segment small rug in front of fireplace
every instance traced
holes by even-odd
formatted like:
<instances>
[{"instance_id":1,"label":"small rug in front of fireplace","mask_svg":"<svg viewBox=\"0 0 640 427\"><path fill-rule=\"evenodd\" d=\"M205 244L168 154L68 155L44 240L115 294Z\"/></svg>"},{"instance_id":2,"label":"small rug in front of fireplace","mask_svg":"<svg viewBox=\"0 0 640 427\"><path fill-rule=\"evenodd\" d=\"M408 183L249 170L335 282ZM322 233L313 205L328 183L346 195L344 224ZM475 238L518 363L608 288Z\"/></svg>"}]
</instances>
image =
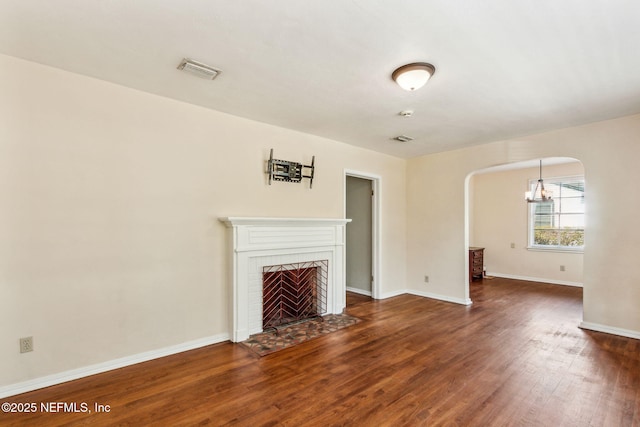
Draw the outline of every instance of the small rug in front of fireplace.
<instances>
[{"instance_id":1,"label":"small rug in front of fireplace","mask_svg":"<svg viewBox=\"0 0 640 427\"><path fill-rule=\"evenodd\" d=\"M303 321L281 326L277 328L273 328L265 332L253 335L248 340L241 342L260 356L264 356L275 352L338 330L354 325L361 320L357 318L346 314L331 314L318 318L313 318Z\"/></svg>"}]
</instances>

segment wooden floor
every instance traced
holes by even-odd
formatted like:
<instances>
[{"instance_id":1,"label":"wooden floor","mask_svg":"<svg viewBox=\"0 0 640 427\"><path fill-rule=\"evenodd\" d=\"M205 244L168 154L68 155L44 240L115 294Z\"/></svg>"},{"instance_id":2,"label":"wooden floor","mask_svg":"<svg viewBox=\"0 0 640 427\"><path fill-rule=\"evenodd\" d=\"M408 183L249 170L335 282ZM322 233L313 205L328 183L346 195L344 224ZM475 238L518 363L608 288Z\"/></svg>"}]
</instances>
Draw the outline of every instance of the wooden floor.
<instances>
[{"instance_id":1,"label":"wooden floor","mask_svg":"<svg viewBox=\"0 0 640 427\"><path fill-rule=\"evenodd\" d=\"M362 319L359 324L260 359L241 344L222 343L2 400L12 402L47 402L86 403L92 411L95 403L110 405L109 413L0 414L0 425L153 425L328 426L337 425L360 426L640 426L640 341L578 329L582 310L582 289L497 278L474 283L471 288L473 305L469 307L408 295L377 301L350 293L347 312Z\"/></svg>"}]
</instances>

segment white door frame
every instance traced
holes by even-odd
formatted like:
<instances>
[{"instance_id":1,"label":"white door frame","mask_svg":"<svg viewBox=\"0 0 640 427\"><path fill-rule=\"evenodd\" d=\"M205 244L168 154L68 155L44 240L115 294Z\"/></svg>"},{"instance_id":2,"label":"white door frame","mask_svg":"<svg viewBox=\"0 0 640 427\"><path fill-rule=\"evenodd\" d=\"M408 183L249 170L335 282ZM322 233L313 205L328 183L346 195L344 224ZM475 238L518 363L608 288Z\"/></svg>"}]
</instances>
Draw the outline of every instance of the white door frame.
<instances>
[{"instance_id":1,"label":"white door frame","mask_svg":"<svg viewBox=\"0 0 640 427\"><path fill-rule=\"evenodd\" d=\"M381 277L380 264L381 255L380 244L380 226L381 222L380 218L381 192L381 176L364 172L346 169L344 171L343 189L344 199L344 211L343 215L346 219L347 194L346 189L347 176L365 179L371 181L373 193L372 200L372 275L373 277L371 289L372 293L372 298L377 299L381 299L380 281Z\"/></svg>"}]
</instances>

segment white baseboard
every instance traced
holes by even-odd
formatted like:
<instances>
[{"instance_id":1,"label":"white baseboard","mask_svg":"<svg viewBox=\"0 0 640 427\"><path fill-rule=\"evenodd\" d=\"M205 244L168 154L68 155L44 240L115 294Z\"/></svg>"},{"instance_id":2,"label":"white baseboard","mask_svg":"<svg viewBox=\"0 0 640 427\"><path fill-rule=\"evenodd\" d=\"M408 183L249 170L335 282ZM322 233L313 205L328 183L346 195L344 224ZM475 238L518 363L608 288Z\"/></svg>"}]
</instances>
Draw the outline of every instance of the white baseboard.
<instances>
[{"instance_id":1,"label":"white baseboard","mask_svg":"<svg viewBox=\"0 0 640 427\"><path fill-rule=\"evenodd\" d=\"M640 332L619 328L598 324L587 322L581 322L579 326L580 328L585 329L621 336L636 339L640 339Z\"/></svg>"},{"instance_id":2,"label":"white baseboard","mask_svg":"<svg viewBox=\"0 0 640 427\"><path fill-rule=\"evenodd\" d=\"M358 294L367 296L371 297L373 292L357 288L347 286L346 289L349 292L357 293Z\"/></svg>"},{"instance_id":3,"label":"white baseboard","mask_svg":"<svg viewBox=\"0 0 640 427\"><path fill-rule=\"evenodd\" d=\"M583 283L578 282L564 281L544 278L540 278L524 276L515 275L499 273L491 272L487 272L486 275L489 276L519 280L528 281L547 283L568 286L583 287Z\"/></svg>"},{"instance_id":4,"label":"white baseboard","mask_svg":"<svg viewBox=\"0 0 640 427\"><path fill-rule=\"evenodd\" d=\"M418 296L449 302L464 305L471 305L472 303L471 299L467 298L467 299L452 297L428 292L408 290L407 293Z\"/></svg>"},{"instance_id":5,"label":"white baseboard","mask_svg":"<svg viewBox=\"0 0 640 427\"><path fill-rule=\"evenodd\" d=\"M385 299L407 294L449 302L464 305L471 305L472 303L471 299L462 299L443 295L420 291L410 290L405 289L402 290L386 293L382 295L380 299Z\"/></svg>"},{"instance_id":6,"label":"white baseboard","mask_svg":"<svg viewBox=\"0 0 640 427\"><path fill-rule=\"evenodd\" d=\"M409 291L404 289L402 290L394 291L385 293L380 295L380 299L386 299L398 296L409 293Z\"/></svg>"},{"instance_id":7,"label":"white baseboard","mask_svg":"<svg viewBox=\"0 0 640 427\"><path fill-rule=\"evenodd\" d=\"M229 334L221 334L214 336L208 337L180 344L125 357L101 363L46 376L18 383L0 387L0 398L11 396L58 384L101 373L131 365L167 356L230 340Z\"/></svg>"}]
</instances>

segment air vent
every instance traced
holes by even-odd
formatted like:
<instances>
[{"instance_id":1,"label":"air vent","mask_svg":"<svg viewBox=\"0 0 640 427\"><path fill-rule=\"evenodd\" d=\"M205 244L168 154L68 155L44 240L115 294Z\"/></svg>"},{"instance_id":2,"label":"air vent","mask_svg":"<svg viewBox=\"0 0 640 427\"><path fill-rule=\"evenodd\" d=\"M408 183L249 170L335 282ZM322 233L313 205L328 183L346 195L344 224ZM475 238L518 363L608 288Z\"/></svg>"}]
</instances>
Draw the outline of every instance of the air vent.
<instances>
[{"instance_id":1,"label":"air vent","mask_svg":"<svg viewBox=\"0 0 640 427\"><path fill-rule=\"evenodd\" d=\"M400 135L393 138L391 139L401 142L409 142L413 140L414 138L404 135Z\"/></svg>"},{"instance_id":2,"label":"air vent","mask_svg":"<svg viewBox=\"0 0 640 427\"><path fill-rule=\"evenodd\" d=\"M177 69L184 71L201 78L212 80L217 77L217 75L221 73L221 71L202 63L186 58L184 58L179 65Z\"/></svg>"}]
</instances>

